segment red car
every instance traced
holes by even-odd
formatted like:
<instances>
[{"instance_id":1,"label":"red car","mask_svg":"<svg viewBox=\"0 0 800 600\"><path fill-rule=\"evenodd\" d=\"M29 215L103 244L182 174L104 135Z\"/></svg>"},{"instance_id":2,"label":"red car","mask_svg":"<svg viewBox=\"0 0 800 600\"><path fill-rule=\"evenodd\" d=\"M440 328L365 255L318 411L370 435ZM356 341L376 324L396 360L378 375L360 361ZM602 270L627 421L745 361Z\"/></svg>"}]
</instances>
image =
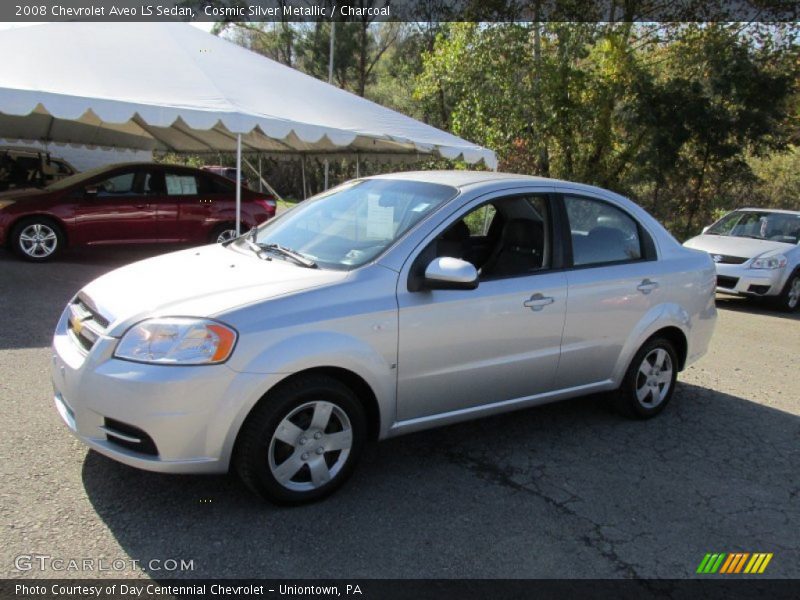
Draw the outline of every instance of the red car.
<instances>
[{"instance_id":1,"label":"red car","mask_svg":"<svg viewBox=\"0 0 800 600\"><path fill-rule=\"evenodd\" d=\"M63 179L40 190L14 191L0 194L0 244L9 247L22 257L34 261L44 261L52 258L66 246L83 246L108 244L179 243L196 243L223 242L235 236L235 184L226 178L189 167L146 163L116 165L85 172ZM241 194L241 232L274 217L276 206L273 197L243 188Z\"/></svg>"}]
</instances>

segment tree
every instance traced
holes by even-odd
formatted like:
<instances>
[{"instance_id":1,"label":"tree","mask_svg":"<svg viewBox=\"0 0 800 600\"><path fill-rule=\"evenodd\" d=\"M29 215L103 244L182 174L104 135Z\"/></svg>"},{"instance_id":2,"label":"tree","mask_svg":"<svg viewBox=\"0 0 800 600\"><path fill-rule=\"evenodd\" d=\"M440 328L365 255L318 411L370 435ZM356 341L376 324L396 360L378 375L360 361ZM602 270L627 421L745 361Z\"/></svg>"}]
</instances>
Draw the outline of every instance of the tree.
<instances>
[{"instance_id":1,"label":"tree","mask_svg":"<svg viewBox=\"0 0 800 600\"><path fill-rule=\"evenodd\" d=\"M432 50L423 55L423 69L417 81L416 98L425 105L440 103L445 119L455 133L497 150L502 169L546 175L596 184L631 195L670 223L678 234L688 235L719 206L730 204L739 189L756 181L747 158L781 150L797 131L795 109L798 66L796 25L693 24L672 26L625 23L555 23L451 24L440 31Z\"/></svg>"}]
</instances>

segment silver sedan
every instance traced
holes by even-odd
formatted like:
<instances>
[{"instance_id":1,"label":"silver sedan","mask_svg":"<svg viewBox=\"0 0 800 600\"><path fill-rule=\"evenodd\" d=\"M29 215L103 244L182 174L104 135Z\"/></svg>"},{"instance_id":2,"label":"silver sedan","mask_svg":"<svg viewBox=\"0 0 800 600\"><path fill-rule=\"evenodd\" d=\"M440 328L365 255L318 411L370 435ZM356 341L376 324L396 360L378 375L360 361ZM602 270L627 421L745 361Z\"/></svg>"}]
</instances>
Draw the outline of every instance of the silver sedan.
<instances>
[{"instance_id":1,"label":"silver sedan","mask_svg":"<svg viewBox=\"0 0 800 600\"><path fill-rule=\"evenodd\" d=\"M681 247L661 225L631 201L605 190L574 183L506 174L458 171L405 173L354 180L311 199L236 240L152 258L108 273L82 289L67 306L54 333L52 372L56 407L67 427L90 448L134 467L170 473L214 473L235 469L254 492L281 504L319 499L335 490L351 474L364 442L596 392L609 392L620 411L636 418L650 418L662 411L673 396L677 373L705 353L716 320L714 264L706 253Z\"/></svg>"}]
</instances>

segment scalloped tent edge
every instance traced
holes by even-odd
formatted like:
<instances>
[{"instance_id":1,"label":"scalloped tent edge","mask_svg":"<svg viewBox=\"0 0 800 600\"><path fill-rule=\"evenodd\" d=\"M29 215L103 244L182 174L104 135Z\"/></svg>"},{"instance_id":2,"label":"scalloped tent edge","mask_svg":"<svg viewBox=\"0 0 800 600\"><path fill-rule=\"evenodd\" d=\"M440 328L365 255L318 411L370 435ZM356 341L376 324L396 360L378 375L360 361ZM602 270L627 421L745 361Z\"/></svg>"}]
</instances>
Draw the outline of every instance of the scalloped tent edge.
<instances>
[{"instance_id":1,"label":"scalloped tent edge","mask_svg":"<svg viewBox=\"0 0 800 600\"><path fill-rule=\"evenodd\" d=\"M236 152L240 133L242 150L272 156L358 156L381 155L393 160L416 160L429 154L473 164L483 162L489 169L497 169L495 153L306 75L184 23L104 23L102 29L91 23L55 23L0 32L0 52L16 58L0 74L0 137L91 146L170 151L185 153ZM121 45L123 52L108 52L108 48Z\"/></svg>"}]
</instances>

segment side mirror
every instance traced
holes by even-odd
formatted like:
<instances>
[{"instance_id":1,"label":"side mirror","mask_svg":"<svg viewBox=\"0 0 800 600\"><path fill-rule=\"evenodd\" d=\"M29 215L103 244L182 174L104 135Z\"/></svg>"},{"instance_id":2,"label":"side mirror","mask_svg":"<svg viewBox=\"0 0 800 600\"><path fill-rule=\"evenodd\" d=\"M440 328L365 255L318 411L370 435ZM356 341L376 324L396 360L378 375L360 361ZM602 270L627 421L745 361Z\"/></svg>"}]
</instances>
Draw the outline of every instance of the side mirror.
<instances>
[{"instance_id":1,"label":"side mirror","mask_svg":"<svg viewBox=\"0 0 800 600\"><path fill-rule=\"evenodd\" d=\"M464 260L450 257L439 257L431 261L425 271L424 286L429 289L453 289L470 290L478 287L478 273L474 265Z\"/></svg>"},{"instance_id":2,"label":"side mirror","mask_svg":"<svg viewBox=\"0 0 800 600\"><path fill-rule=\"evenodd\" d=\"M705 234L710 228L710 226L705 226L702 230L702 234Z\"/></svg>"}]
</instances>

